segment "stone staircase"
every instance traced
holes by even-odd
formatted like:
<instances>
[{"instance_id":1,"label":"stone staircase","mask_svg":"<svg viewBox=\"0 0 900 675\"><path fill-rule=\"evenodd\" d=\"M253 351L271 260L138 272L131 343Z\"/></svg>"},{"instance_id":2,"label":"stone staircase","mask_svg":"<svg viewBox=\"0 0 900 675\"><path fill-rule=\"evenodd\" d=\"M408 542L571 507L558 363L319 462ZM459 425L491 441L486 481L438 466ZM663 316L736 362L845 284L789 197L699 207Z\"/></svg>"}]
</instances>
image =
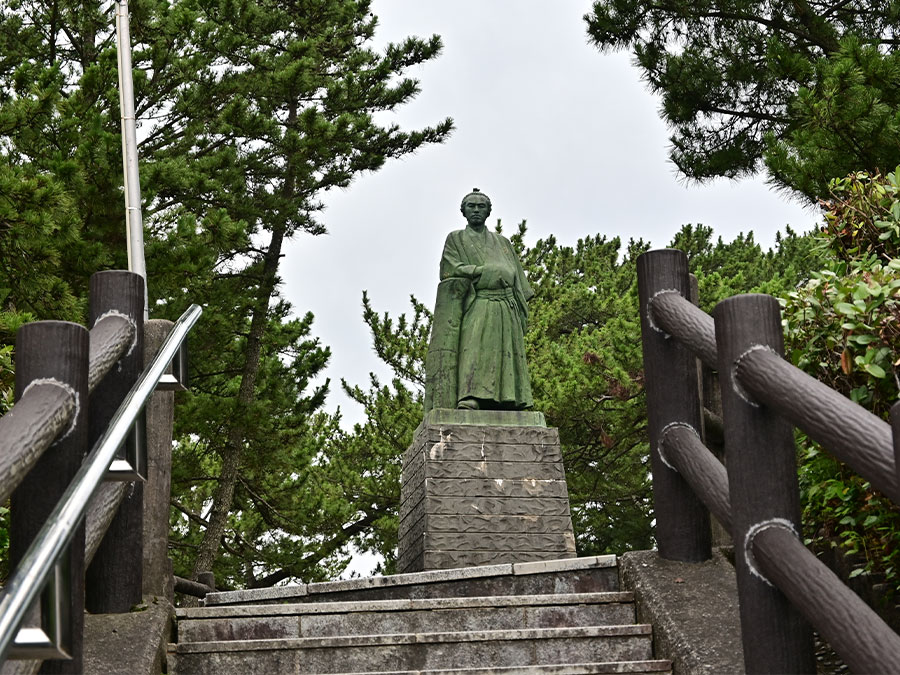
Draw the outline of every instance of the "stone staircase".
<instances>
[{"instance_id":1,"label":"stone staircase","mask_svg":"<svg viewBox=\"0 0 900 675\"><path fill-rule=\"evenodd\" d=\"M169 647L168 672L181 675L308 673L549 673L560 675L596 673L672 673L671 662L653 659L651 626L636 624L632 593L620 591L615 556L596 557L463 568L245 591L223 592L208 595L204 607L177 610L177 641Z\"/></svg>"}]
</instances>

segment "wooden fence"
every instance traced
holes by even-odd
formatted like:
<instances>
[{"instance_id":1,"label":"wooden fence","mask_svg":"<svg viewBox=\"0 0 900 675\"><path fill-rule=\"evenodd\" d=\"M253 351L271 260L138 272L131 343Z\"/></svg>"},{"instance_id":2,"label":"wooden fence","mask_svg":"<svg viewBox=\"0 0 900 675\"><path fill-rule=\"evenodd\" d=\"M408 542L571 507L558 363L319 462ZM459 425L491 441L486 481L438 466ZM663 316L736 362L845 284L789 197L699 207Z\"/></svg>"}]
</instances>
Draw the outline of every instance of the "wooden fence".
<instances>
[{"instance_id":1,"label":"wooden fence","mask_svg":"<svg viewBox=\"0 0 900 675\"><path fill-rule=\"evenodd\" d=\"M90 330L78 324L47 320L24 325L17 334L15 404L0 420L0 504L10 498L10 576L0 596L0 658L49 659L52 672L82 672L82 637L84 613L122 613L140 603L148 582L143 573L149 563L159 578L150 581L159 586L167 557L169 467L165 461L148 473L145 409L164 393L155 390L183 388L183 342L201 311L195 304L173 325L167 321L144 322L144 281L139 275L121 270L96 273L90 281ZM171 397L158 422L153 422L149 442L171 453ZM144 509L144 488L145 483L164 495L154 501L155 509ZM145 355L145 328L154 341ZM164 373L172 361L178 376Z\"/></svg>"},{"instance_id":2,"label":"wooden fence","mask_svg":"<svg viewBox=\"0 0 900 675\"><path fill-rule=\"evenodd\" d=\"M640 256L637 265L658 550L663 558L694 562L711 557L709 512L731 532L734 543L745 665L748 673L814 673L816 669L811 626L830 644L854 673L895 673L900 665L900 638L883 620L805 547L802 541L793 425L800 429L895 502L900 504L900 402L891 409L891 425L786 362L778 300L768 295L739 295L720 302L711 317L690 302L690 282L686 255L676 250L655 250ZM702 442L702 411L696 359L717 370L724 417L725 467Z\"/></svg>"}]
</instances>

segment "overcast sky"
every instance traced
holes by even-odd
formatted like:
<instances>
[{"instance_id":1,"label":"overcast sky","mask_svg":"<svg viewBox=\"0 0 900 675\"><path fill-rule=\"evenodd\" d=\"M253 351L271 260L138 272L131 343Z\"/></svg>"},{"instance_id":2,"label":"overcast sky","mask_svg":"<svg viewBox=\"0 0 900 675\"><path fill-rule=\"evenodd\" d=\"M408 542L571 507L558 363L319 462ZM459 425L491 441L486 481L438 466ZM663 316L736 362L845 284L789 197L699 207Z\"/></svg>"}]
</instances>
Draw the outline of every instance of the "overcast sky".
<instances>
[{"instance_id":1,"label":"overcast sky","mask_svg":"<svg viewBox=\"0 0 900 675\"><path fill-rule=\"evenodd\" d=\"M628 54L603 54L588 44L582 16L590 10L591 0L373 0L373 10L380 20L376 44L439 33L445 45L441 56L409 73L421 81L421 95L391 118L406 129L419 128L452 116L456 130L445 144L422 148L417 154L391 162L376 173L361 176L346 190L328 194L323 221L329 233L320 237L300 236L288 246L283 264L284 292L298 313L315 313L314 334L331 347L329 410L340 406L347 424L363 420L362 410L340 392L340 377L365 386L370 370L387 377L372 349L371 338L361 317L361 293L367 289L376 311L408 312L411 293L431 307L437 287L439 258L447 232L465 226L458 209L461 198L477 185L494 202L490 224L500 217L508 234L523 219L528 221L529 243L552 234L565 245L592 234L644 239L663 247L683 223L703 223L727 240L750 229L767 246L786 224L805 232L817 222L818 214L769 189L761 179L736 182L721 180L707 185L685 184L667 159L668 131L658 116L659 101L648 92Z\"/></svg>"}]
</instances>

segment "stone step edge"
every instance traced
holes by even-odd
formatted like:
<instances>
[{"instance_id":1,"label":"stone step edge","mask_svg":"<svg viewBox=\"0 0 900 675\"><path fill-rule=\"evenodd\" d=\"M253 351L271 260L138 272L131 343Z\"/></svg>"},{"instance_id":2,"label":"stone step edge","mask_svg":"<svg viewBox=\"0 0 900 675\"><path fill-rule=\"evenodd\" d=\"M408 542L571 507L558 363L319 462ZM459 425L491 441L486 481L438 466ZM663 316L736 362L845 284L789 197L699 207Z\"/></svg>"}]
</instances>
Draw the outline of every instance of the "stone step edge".
<instances>
[{"instance_id":1,"label":"stone step edge","mask_svg":"<svg viewBox=\"0 0 900 675\"><path fill-rule=\"evenodd\" d=\"M626 661L518 666L429 670L379 671L376 675L538 675L568 675L617 674L671 673L672 662L668 660L645 660L643 661ZM357 672L337 674L338 675L375 675L374 673Z\"/></svg>"},{"instance_id":2,"label":"stone step edge","mask_svg":"<svg viewBox=\"0 0 900 675\"><path fill-rule=\"evenodd\" d=\"M638 637L646 636L650 640L653 628L648 624L628 624L624 625L502 630L425 633L400 633L396 634L340 636L197 642L181 642L174 645L177 654L198 653L212 653L298 649L355 647L368 646L392 646L408 644L422 644L513 641L577 638Z\"/></svg>"},{"instance_id":3,"label":"stone step edge","mask_svg":"<svg viewBox=\"0 0 900 675\"><path fill-rule=\"evenodd\" d=\"M248 604L253 602L297 598L309 595L341 592L386 587L408 586L501 576L514 576L553 573L615 567L617 563L615 554L580 558L565 558L556 560L501 564L380 576L367 577L354 579L235 591L224 591L208 594L205 599L206 606L234 603Z\"/></svg>"},{"instance_id":4,"label":"stone step edge","mask_svg":"<svg viewBox=\"0 0 900 675\"><path fill-rule=\"evenodd\" d=\"M176 617L182 621L243 617L248 618L293 615L372 613L436 610L455 610L489 608L588 605L634 603L634 594L630 591L609 591L605 592L459 597L327 602L250 605L219 605L208 607L176 608Z\"/></svg>"}]
</instances>

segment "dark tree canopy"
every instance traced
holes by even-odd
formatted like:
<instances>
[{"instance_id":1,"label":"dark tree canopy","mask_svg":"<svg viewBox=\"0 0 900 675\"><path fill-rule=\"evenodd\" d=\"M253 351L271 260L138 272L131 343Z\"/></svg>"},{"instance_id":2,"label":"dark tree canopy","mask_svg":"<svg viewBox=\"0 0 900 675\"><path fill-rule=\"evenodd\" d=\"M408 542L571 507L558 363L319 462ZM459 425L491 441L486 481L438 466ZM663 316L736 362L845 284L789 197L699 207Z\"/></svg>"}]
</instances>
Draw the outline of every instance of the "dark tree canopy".
<instances>
[{"instance_id":1,"label":"dark tree canopy","mask_svg":"<svg viewBox=\"0 0 900 675\"><path fill-rule=\"evenodd\" d=\"M317 579L335 575L347 562L338 549L381 516L332 499L318 468L331 421L318 415L328 384L314 382L330 353L312 334L313 316L291 306L280 294L283 245L290 237L325 232L322 195L330 189L347 187L357 177L448 136L452 121L404 131L387 116L417 95L420 86L409 71L439 55L440 38L410 38L375 51L371 43L378 24L368 0L134 0L130 5L150 310L152 318L176 318L191 301L206 309L192 336L192 390L180 396L174 453L171 550L177 573L187 575L212 568L222 585L268 585L292 576ZM0 410L10 403L12 336L21 322L46 318L83 319L88 276L99 269L125 267L121 156L113 5L72 0L12 0L0 3Z\"/></svg>"},{"instance_id":2,"label":"dark tree canopy","mask_svg":"<svg viewBox=\"0 0 900 675\"><path fill-rule=\"evenodd\" d=\"M900 40L900 1L722 0L678 1L598 0L586 18L590 39L602 50L631 50L652 91L662 96L661 113L672 129L670 157L683 175L694 180L754 174L764 165L773 184L813 199L826 196L828 179L859 169L892 168L900 159L900 60L892 52Z\"/></svg>"}]
</instances>

